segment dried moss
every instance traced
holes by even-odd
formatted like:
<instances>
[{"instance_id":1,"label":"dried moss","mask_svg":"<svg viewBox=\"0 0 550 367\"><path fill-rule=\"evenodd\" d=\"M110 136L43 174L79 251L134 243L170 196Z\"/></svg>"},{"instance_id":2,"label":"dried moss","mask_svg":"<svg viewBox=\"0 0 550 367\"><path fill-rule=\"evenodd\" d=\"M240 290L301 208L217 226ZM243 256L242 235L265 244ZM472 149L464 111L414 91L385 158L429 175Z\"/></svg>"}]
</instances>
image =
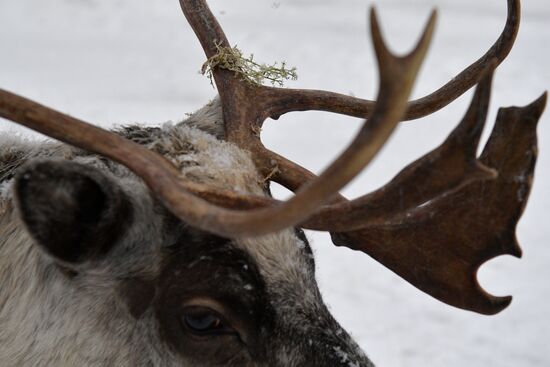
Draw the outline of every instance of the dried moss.
<instances>
[{"instance_id":1,"label":"dried moss","mask_svg":"<svg viewBox=\"0 0 550 367\"><path fill-rule=\"evenodd\" d=\"M283 86L286 80L297 80L296 67L287 68L286 62L276 63L269 65L255 62L253 53L248 57L243 56L243 52L236 47L222 47L216 44L217 50L217 54L207 60L203 65L201 69L201 73L209 78L213 86L213 69L217 67L232 71L239 75L245 81L254 85L263 85L266 81L270 83L274 86Z\"/></svg>"}]
</instances>

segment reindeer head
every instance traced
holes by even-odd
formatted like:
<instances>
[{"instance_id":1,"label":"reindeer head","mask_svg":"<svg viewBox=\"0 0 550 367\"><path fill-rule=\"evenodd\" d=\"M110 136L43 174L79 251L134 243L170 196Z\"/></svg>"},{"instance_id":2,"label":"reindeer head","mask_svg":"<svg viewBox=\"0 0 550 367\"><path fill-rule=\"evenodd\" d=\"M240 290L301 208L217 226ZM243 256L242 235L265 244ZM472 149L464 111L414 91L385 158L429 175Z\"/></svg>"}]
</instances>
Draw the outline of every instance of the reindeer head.
<instances>
[{"instance_id":1,"label":"reindeer head","mask_svg":"<svg viewBox=\"0 0 550 367\"><path fill-rule=\"evenodd\" d=\"M48 267L58 275L49 280L65 290L60 296L71 298L70 305L62 306L66 301L58 299L53 301L52 314L45 318L58 321L64 317L57 310L69 308L69 319L81 322L77 329L66 327L56 331L62 336L84 334L95 346L93 353L86 351L86 343L82 344L80 364L96 363L135 366L156 365L179 366L259 366L322 365L335 366L346 361L360 365L371 365L358 347L332 317L323 303L315 279L315 264L311 249L301 229L289 229L259 237L228 239L187 225L168 211L151 193L141 180L125 167L77 149L55 147L63 150L64 159L31 159L17 171L13 186L19 216ZM182 124L162 129L127 127L117 133L158 153L176 165L186 179L219 188L266 196L266 187L248 155L238 148L190 126L198 116L201 126L214 128L221 117L220 103L213 103ZM128 343L136 352L129 354ZM69 348L65 343L61 343L60 349ZM105 342L120 346L114 349Z\"/></svg>"},{"instance_id":2,"label":"reindeer head","mask_svg":"<svg viewBox=\"0 0 550 367\"><path fill-rule=\"evenodd\" d=\"M372 364L331 316L322 302L315 280L313 255L301 228L331 232L334 243L365 252L426 293L450 305L485 314L495 314L510 304L510 297L497 298L482 291L474 275L483 262L502 254L521 255L514 231L528 197L536 158L536 124L545 106L545 95L527 107L502 109L490 139L479 158L476 153L488 110L492 72L511 50L519 25L519 0L508 0L508 20L502 35L485 55L433 94L408 104L409 94L433 34L435 13L412 53L398 58L385 47L374 11L371 16L371 30L380 72L380 91L376 102L320 91L283 89L252 84L242 79L239 71L216 66L212 71L221 97L185 123L166 129L128 128L117 133L107 132L10 93L0 90L0 115L84 150L64 147L64 160L36 160L19 169L14 187L19 216L27 232L60 275L55 279L73 299L56 312L87 327L74 337L86 336L96 346L85 352L86 340L75 346L90 365L94 357L103 364L132 365L368 366ZM422 117L440 109L478 83L469 111L448 138L438 147L407 167L383 188L349 202L337 193L374 158L400 121ZM258 131L267 118L302 110L323 110L367 119L354 141L319 177L263 147ZM181 0L181 8L197 35L209 59L230 45L204 0ZM269 196L269 181L278 182L296 193L289 201L279 202Z\"/></svg>"}]
</instances>

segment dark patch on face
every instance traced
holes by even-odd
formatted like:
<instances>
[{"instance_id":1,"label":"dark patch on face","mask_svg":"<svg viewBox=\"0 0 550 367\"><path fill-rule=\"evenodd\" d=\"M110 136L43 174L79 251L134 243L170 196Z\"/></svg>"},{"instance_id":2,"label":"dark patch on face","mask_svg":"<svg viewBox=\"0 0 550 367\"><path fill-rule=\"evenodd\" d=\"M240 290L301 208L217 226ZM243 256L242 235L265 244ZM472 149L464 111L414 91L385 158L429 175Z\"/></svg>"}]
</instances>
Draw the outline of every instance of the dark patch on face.
<instances>
[{"instance_id":1,"label":"dark patch on face","mask_svg":"<svg viewBox=\"0 0 550 367\"><path fill-rule=\"evenodd\" d=\"M159 279L157 297L155 301L155 311L160 322L162 335L166 342L178 353L199 363L204 363L205 359L211 361L212 365L239 365L245 362L249 356L254 356L255 360L260 360L266 354L263 343L259 343L261 328L269 328L273 323L274 312L268 302L264 283L253 259L243 251L235 247L230 240L187 228L182 231L179 241L174 245L165 249L165 261L162 273ZM198 299L212 300L224 308L221 312L223 319L239 333L223 335L215 335L198 338L188 331L183 324L184 310L187 304Z\"/></svg>"},{"instance_id":2,"label":"dark patch on face","mask_svg":"<svg viewBox=\"0 0 550 367\"><path fill-rule=\"evenodd\" d=\"M118 289L118 294L120 298L126 306L129 312L137 321L143 314L150 306L155 296L156 290L156 286L154 282L136 278L123 280Z\"/></svg>"}]
</instances>

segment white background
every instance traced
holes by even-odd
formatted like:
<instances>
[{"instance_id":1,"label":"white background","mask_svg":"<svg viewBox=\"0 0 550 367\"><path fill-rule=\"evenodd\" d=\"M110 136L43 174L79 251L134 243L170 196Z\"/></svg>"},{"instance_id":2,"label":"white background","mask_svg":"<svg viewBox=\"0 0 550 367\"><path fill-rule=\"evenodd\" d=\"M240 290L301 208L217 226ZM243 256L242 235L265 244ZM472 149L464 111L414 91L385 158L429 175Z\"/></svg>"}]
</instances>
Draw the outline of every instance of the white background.
<instances>
[{"instance_id":1,"label":"white background","mask_svg":"<svg viewBox=\"0 0 550 367\"><path fill-rule=\"evenodd\" d=\"M205 56L174 0L0 0L0 86L102 126L135 122L154 124L182 119L185 113L195 110L216 94L207 79L197 74ZM487 317L452 308L424 295L367 256L332 246L327 234L312 234L322 292L338 320L350 331L379 366L550 366L550 220L550 113L545 114L539 126L540 154L533 193L518 234L525 255L521 261L508 257L498 258L482 268L480 278L484 288L498 295L512 294L516 297L510 307L498 316ZM375 99L377 76L367 30L367 9L371 2L362 0L210 0L210 4L232 42L248 53L253 52L258 60L269 62L284 60L298 67L300 79L288 86L331 90ZM505 22L506 0L378 0L376 4L388 40L393 49L405 53L415 41L432 7L437 6L440 15L436 36L413 95L418 96L431 92L480 56L497 38ZM550 86L550 5L547 0L523 0L523 24L515 48L496 76L489 120L493 122L499 106L528 104ZM280 121L267 121L263 136L267 146L318 172L349 142L362 121L351 118L312 112L284 116ZM439 144L466 110L471 92L450 106L428 118L403 124L373 164L343 192L351 198L381 186L406 164ZM14 133L24 130L0 119L0 132Z\"/></svg>"}]
</instances>

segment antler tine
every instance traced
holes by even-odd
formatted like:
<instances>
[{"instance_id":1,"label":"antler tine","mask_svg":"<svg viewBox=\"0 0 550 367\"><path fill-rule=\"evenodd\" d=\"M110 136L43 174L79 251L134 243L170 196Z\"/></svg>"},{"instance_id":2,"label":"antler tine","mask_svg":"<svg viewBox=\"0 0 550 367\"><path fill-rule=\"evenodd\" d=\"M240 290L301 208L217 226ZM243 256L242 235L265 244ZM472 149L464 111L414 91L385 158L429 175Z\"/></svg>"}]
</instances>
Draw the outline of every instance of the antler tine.
<instances>
[{"instance_id":1,"label":"antler tine","mask_svg":"<svg viewBox=\"0 0 550 367\"><path fill-rule=\"evenodd\" d=\"M394 58L386 49L382 41L374 10L371 14L374 44L379 56L381 77L380 100L371 119L364 126L353 143L318 179L311 182L289 201L273 207L244 212L225 209L211 204L190 193L176 170L169 162L144 148L118 136L0 89L0 116L10 119L42 133L76 146L104 155L126 166L143 179L149 187L175 215L190 224L223 236L234 237L260 235L292 226L304 220L329 198L336 193L368 163L384 143L394 129L406 107L406 102L416 74L428 48L433 32L436 16L432 14L423 36L415 50L406 58Z\"/></svg>"},{"instance_id":2,"label":"antler tine","mask_svg":"<svg viewBox=\"0 0 550 367\"><path fill-rule=\"evenodd\" d=\"M513 46L519 30L521 10L520 0L507 0L507 19L506 24L499 38L485 54L436 91L426 96L410 102L403 120L413 120L429 115L445 107L472 87L480 80L487 62L495 59L498 65L505 60ZM342 94L325 91L315 90L269 88L268 96L270 104L265 112L265 118L269 117L277 119L282 115L290 112L316 110L336 113L360 118L364 118L372 114L375 102Z\"/></svg>"},{"instance_id":3,"label":"antler tine","mask_svg":"<svg viewBox=\"0 0 550 367\"><path fill-rule=\"evenodd\" d=\"M187 20L194 31L207 57L213 57L218 51L218 47L229 47L230 45L227 38L218 22L211 12L208 6L204 0L180 0L180 5Z\"/></svg>"},{"instance_id":4,"label":"antler tine","mask_svg":"<svg viewBox=\"0 0 550 367\"><path fill-rule=\"evenodd\" d=\"M521 14L521 5L520 0L508 0L507 5L507 22L500 36L490 49L479 59L464 70L449 82L433 93L424 97L411 102L407 111L407 119L409 120L421 118L434 112L446 106L460 96L478 82L487 64L496 61L497 66L504 61L509 54L515 42L519 30Z\"/></svg>"}]
</instances>

